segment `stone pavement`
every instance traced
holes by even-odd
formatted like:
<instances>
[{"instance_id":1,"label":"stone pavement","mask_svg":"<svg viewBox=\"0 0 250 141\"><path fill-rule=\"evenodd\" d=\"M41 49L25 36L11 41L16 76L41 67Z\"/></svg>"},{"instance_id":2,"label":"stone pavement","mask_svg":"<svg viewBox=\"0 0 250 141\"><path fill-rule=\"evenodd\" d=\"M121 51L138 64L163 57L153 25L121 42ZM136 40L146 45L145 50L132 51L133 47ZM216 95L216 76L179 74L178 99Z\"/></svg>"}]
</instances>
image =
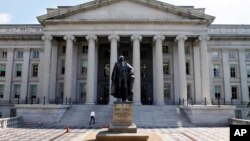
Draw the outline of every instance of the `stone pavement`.
<instances>
[{"instance_id":1,"label":"stone pavement","mask_svg":"<svg viewBox=\"0 0 250 141\"><path fill-rule=\"evenodd\" d=\"M106 130L107 129L77 128L71 129L69 133L65 133L65 129L62 127L55 127L36 127L16 128L12 128L0 130L0 141L79 141L77 140L86 141L95 141L95 135L100 131ZM150 134L149 141L229 141L229 127L199 127L195 128L193 127L191 128L139 128L137 132L148 134Z\"/></svg>"}]
</instances>

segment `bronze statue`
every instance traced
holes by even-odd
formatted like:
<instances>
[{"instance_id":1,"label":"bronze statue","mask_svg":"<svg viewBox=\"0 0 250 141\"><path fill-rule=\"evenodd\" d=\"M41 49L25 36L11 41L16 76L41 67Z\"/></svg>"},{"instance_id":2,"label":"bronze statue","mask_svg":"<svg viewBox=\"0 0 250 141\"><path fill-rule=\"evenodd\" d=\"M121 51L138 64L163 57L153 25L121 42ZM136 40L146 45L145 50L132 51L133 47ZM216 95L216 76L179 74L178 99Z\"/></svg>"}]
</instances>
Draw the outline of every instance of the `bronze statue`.
<instances>
[{"instance_id":1,"label":"bronze statue","mask_svg":"<svg viewBox=\"0 0 250 141\"><path fill-rule=\"evenodd\" d=\"M111 95L112 95L116 98L117 98L118 103L120 101L132 101L133 92L134 74L134 68L124 61L124 57L122 56L120 56L117 63L116 62L113 70L111 80L112 78Z\"/></svg>"}]
</instances>

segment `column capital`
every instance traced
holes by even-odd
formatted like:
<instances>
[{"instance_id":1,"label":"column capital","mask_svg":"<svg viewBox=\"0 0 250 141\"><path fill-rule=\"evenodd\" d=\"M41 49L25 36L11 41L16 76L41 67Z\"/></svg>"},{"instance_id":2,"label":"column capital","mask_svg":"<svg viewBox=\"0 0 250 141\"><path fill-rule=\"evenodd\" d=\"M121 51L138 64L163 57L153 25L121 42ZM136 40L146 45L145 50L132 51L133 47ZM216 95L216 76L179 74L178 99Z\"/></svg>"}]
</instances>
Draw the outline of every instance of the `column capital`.
<instances>
[{"instance_id":1,"label":"column capital","mask_svg":"<svg viewBox=\"0 0 250 141\"><path fill-rule=\"evenodd\" d=\"M66 35L62 38L65 40L73 40L71 41L75 40L75 36L71 35Z\"/></svg>"},{"instance_id":2,"label":"column capital","mask_svg":"<svg viewBox=\"0 0 250 141\"><path fill-rule=\"evenodd\" d=\"M54 38L50 35L44 35L43 37L42 35L42 40L50 40L50 41Z\"/></svg>"},{"instance_id":3,"label":"column capital","mask_svg":"<svg viewBox=\"0 0 250 141\"><path fill-rule=\"evenodd\" d=\"M185 35L179 34L181 35L177 35L176 38L177 41L183 40L183 41L187 40L187 36Z\"/></svg>"},{"instance_id":4,"label":"column capital","mask_svg":"<svg viewBox=\"0 0 250 141\"><path fill-rule=\"evenodd\" d=\"M131 37L131 41L137 40L141 41L142 40L142 36L138 34L133 35Z\"/></svg>"},{"instance_id":5,"label":"column capital","mask_svg":"<svg viewBox=\"0 0 250 141\"><path fill-rule=\"evenodd\" d=\"M116 34L112 34L108 36L109 41L110 41L114 39L117 41L121 40L120 39L120 36Z\"/></svg>"},{"instance_id":6,"label":"column capital","mask_svg":"<svg viewBox=\"0 0 250 141\"><path fill-rule=\"evenodd\" d=\"M165 38L165 36L161 34L158 34L153 37L153 41L159 40L163 41Z\"/></svg>"},{"instance_id":7,"label":"column capital","mask_svg":"<svg viewBox=\"0 0 250 141\"><path fill-rule=\"evenodd\" d=\"M208 35L201 35L197 38L201 41L203 40L207 41L211 39L210 38Z\"/></svg>"},{"instance_id":8,"label":"column capital","mask_svg":"<svg viewBox=\"0 0 250 141\"><path fill-rule=\"evenodd\" d=\"M14 48L8 48L7 51L14 51Z\"/></svg>"},{"instance_id":9,"label":"column capital","mask_svg":"<svg viewBox=\"0 0 250 141\"><path fill-rule=\"evenodd\" d=\"M87 39L89 42L90 39L97 40L97 36L93 34L89 35L87 35L86 37L86 41Z\"/></svg>"}]
</instances>

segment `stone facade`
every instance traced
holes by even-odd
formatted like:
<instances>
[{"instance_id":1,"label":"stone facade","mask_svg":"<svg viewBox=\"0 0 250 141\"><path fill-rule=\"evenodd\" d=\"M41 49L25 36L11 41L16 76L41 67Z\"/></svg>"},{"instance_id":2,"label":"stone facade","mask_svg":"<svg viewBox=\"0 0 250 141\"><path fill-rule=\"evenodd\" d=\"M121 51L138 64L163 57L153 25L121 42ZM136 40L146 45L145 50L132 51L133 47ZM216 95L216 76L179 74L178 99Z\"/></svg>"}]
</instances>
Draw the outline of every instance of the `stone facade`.
<instances>
[{"instance_id":1,"label":"stone facade","mask_svg":"<svg viewBox=\"0 0 250 141\"><path fill-rule=\"evenodd\" d=\"M215 17L204 14L204 9L197 9L193 7L180 7L152 0L148 1L140 0L136 1L130 0L98 0L70 7L60 7L53 9L48 9L48 13L37 18L42 25L0 25L0 103L21 103L45 100L46 103L63 103L68 102L90 104L108 104L115 100L109 95L110 83L110 74L119 54L123 54L125 58L135 69L135 79L133 103L138 105L143 104L154 104L158 105L175 104L184 99L184 104L193 101L197 104L207 103L220 101L222 103L235 103L240 104L248 101L250 88L250 25L211 25Z\"/></svg>"}]
</instances>

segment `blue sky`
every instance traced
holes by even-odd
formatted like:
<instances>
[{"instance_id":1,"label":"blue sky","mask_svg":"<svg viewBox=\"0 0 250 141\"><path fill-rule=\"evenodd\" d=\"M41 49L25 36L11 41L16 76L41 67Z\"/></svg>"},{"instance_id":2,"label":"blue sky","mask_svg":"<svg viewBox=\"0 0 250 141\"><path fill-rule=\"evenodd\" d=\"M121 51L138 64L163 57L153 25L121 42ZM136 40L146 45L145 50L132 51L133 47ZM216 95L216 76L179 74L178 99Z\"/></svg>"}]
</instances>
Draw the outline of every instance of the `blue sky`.
<instances>
[{"instance_id":1,"label":"blue sky","mask_svg":"<svg viewBox=\"0 0 250 141\"><path fill-rule=\"evenodd\" d=\"M47 8L54 8L58 6L65 6L69 5L71 6L79 4L86 2L91 0L0 0L0 24L34 24L38 23L36 17L45 13ZM215 24L250 24L250 0L159 0L168 3L175 5L191 5L197 8L206 8L206 13L216 17Z\"/></svg>"}]
</instances>

